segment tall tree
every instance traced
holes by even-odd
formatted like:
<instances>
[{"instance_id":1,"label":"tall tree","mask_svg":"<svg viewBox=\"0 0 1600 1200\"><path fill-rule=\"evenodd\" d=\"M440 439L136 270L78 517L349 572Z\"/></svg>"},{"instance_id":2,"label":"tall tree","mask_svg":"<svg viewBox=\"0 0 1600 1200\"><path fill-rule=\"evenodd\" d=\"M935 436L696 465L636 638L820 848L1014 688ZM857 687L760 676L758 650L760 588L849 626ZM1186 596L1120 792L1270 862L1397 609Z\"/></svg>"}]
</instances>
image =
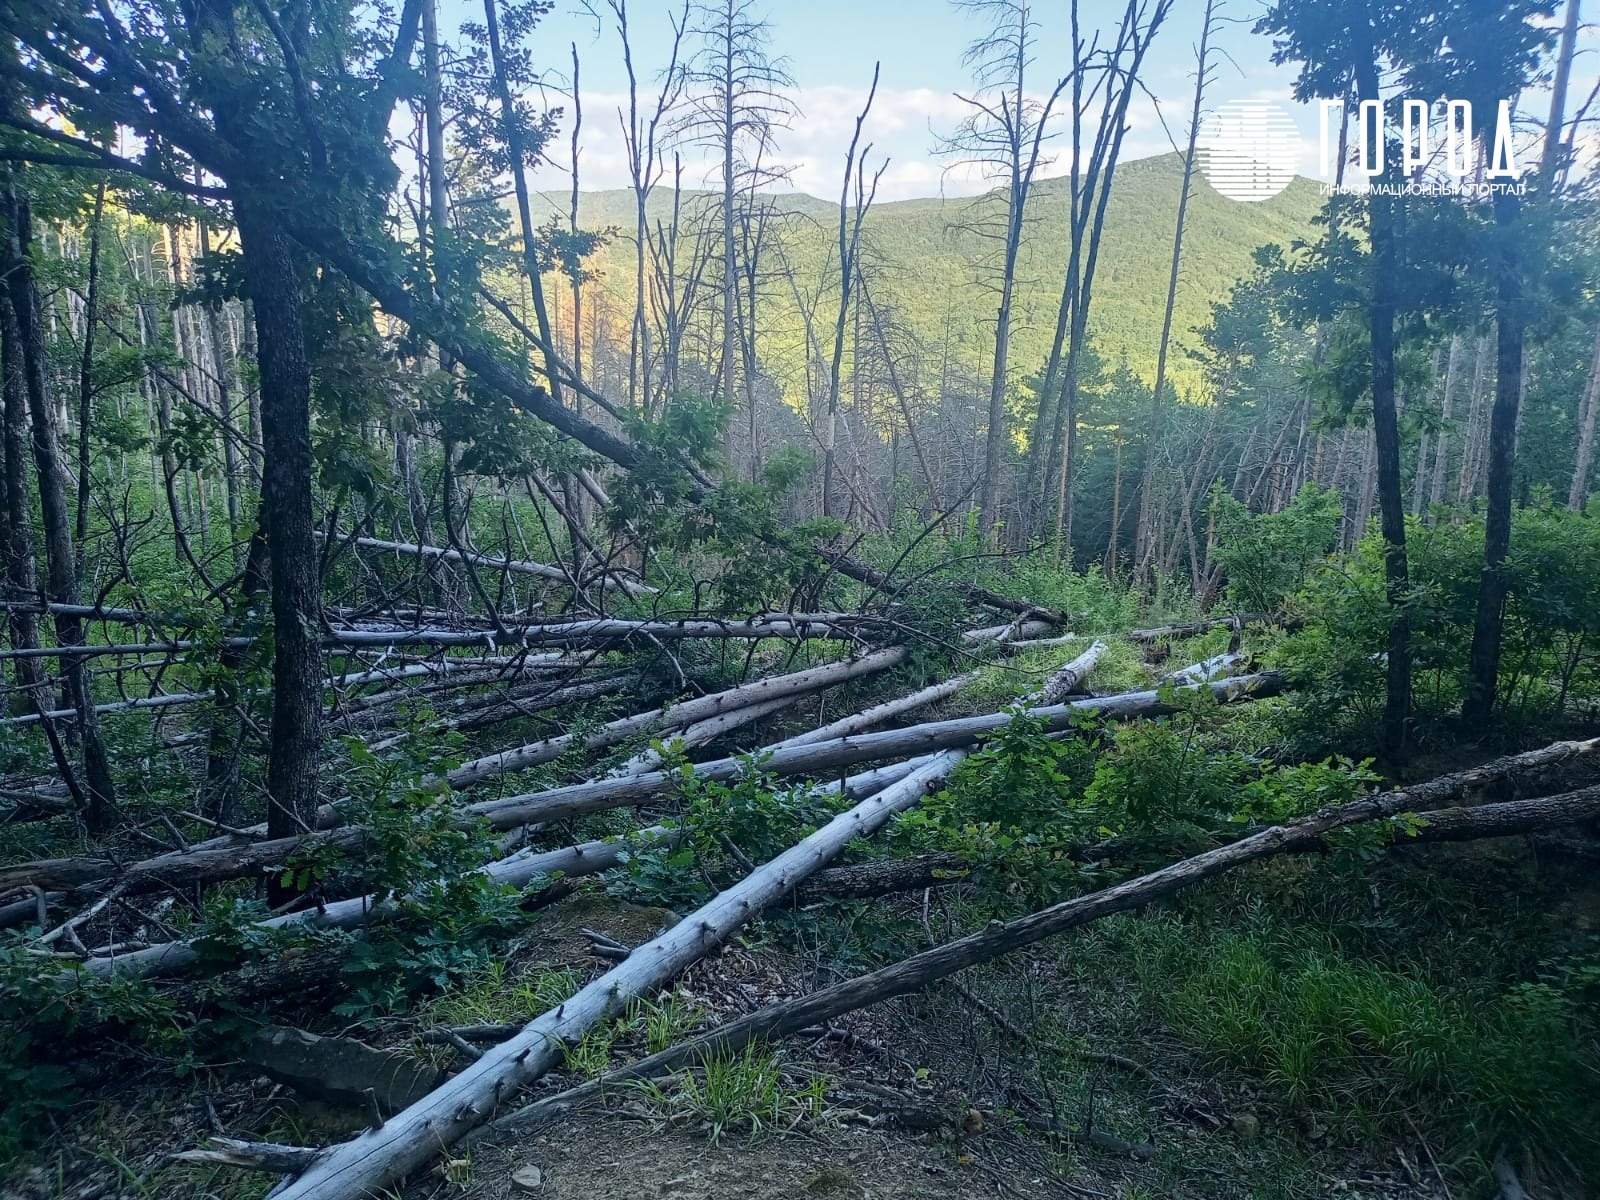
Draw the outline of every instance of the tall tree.
<instances>
[{"instance_id":1,"label":"tall tree","mask_svg":"<svg viewBox=\"0 0 1600 1200\"><path fill-rule=\"evenodd\" d=\"M1167 364L1181 265L1186 216L1190 199L1204 96L1210 73L1209 51L1220 0L1206 0L1196 55L1196 77L1191 110L1187 146L1184 155L1169 274L1145 446L1134 554L1137 574L1145 576L1153 554L1152 523L1157 502L1156 489L1160 456L1165 451L1163 422ZM1118 481L1120 485L1121 444L1118 440ZM1115 569L1114 553L1108 567Z\"/></svg>"},{"instance_id":2,"label":"tall tree","mask_svg":"<svg viewBox=\"0 0 1600 1200\"><path fill-rule=\"evenodd\" d=\"M4 181L3 212L5 247L0 253L0 274L4 279L20 353L43 532L48 597L59 605L73 606L79 603L79 576L67 490L68 472L64 458L58 405L47 386L46 348L40 298L34 272L34 244L30 196L9 173ZM109 759L99 727L85 659L79 655L63 660L62 675L69 704L74 708L82 748L85 819L93 829L105 828L115 814L116 792ZM62 609L55 616L56 637L62 646L81 646L85 640L82 617Z\"/></svg>"},{"instance_id":3,"label":"tall tree","mask_svg":"<svg viewBox=\"0 0 1600 1200\"><path fill-rule=\"evenodd\" d=\"M841 372L846 336L846 325L851 306L862 225L876 192L877 181L887 163L881 164L869 190L865 185L865 161L871 149L870 143L857 153L862 129L871 109L877 90L881 64L876 64L866 103L856 119L847 151L838 209L837 247L840 281L840 293L835 324L824 425L821 435L824 456L822 490L823 516L835 516L834 477L836 466L836 442L840 417ZM852 182L855 190L855 205L851 207Z\"/></svg>"},{"instance_id":4,"label":"tall tree","mask_svg":"<svg viewBox=\"0 0 1600 1200\"><path fill-rule=\"evenodd\" d=\"M1072 160L1067 262L1051 362L1058 360L1063 337L1067 352L1054 376L1048 367L1036 425L1035 452L1043 448L1043 487L1035 499L1032 470L1027 491L1035 507L1035 528L1053 517L1052 543L1058 555L1071 555L1080 376L1088 357L1088 322L1106 214L1128 124L1127 116L1133 97L1144 87L1139 75L1150 47L1171 13L1174 0L1127 0L1110 46L1096 54L1081 35L1077 0L1072 0L1071 41L1073 49L1071 134ZM1086 146L1084 137L1086 118L1098 102L1099 110Z\"/></svg>"},{"instance_id":5,"label":"tall tree","mask_svg":"<svg viewBox=\"0 0 1600 1200\"><path fill-rule=\"evenodd\" d=\"M726 405L734 403L737 353L737 201L741 180L751 173L776 172L760 165L771 151L777 131L786 124L793 110L784 90L794 85L783 60L769 55L770 26L758 13L758 0L707 0L695 9L695 31L701 43L685 72L689 108L683 128L691 139L715 152L720 193L716 212L720 249L720 346L716 359L718 395Z\"/></svg>"},{"instance_id":6,"label":"tall tree","mask_svg":"<svg viewBox=\"0 0 1600 1200\"><path fill-rule=\"evenodd\" d=\"M1395 380L1396 291L1399 255L1396 233L1398 199L1389 188L1400 177L1397 155L1385 140L1385 120L1363 122L1364 160L1384 167L1367 199L1367 232L1370 246L1366 309L1378 505L1385 548L1386 593L1389 606L1385 701L1379 739L1385 754L1395 762L1406 753L1410 704L1411 654L1407 603L1410 592ZM1379 83L1387 55L1405 62L1404 39L1413 35L1410 22L1420 16L1420 5L1391 5L1355 0L1334 10L1310 0L1278 0L1256 26L1275 37L1275 61L1300 63L1295 95L1302 101L1318 98L1343 100L1353 78L1358 100L1384 114L1386 102Z\"/></svg>"},{"instance_id":7,"label":"tall tree","mask_svg":"<svg viewBox=\"0 0 1600 1200\"><path fill-rule=\"evenodd\" d=\"M943 143L944 152L1003 186L1003 200L997 221L985 218L986 197L978 202L978 234L997 243L998 266L994 285L998 296L978 510L980 530L988 534L996 521L1004 450L1009 437L1006 403L1018 256L1024 233L1028 202L1054 106L1070 78L1064 75L1043 102L1028 93L1029 71L1034 64L1037 29L1030 0L957 0L958 6L978 16L985 30L966 50L963 59L973 76L974 94L957 96L968 112L959 126Z\"/></svg>"},{"instance_id":8,"label":"tall tree","mask_svg":"<svg viewBox=\"0 0 1600 1200\"><path fill-rule=\"evenodd\" d=\"M1468 727L1484 724L1496 702L1508 581L1506 563L1510 547L1515 453L1524 378L1527 307L1525 280L1530 234L1523 220L1520 174L1500 155L1511 151L1500 142L1510 131L1509 109L1520 92L1538 76L1552 33L1545 25L1554 10L1554 0L1458 0L1445 15L1448 55L1424 65L1417 75L1426 80L1437 72L1454 94L1473 102L1476 113L1497 114L1497 120L1480 119L1478 128L1492 189L1493 233L1489 256L1494 300L1497 375L1488 431L1484 558L1462 716ZM1555 152L1550 149L1563 122L1560 111L1552 111L1553 132L1545 141L1552 168L1539 181L1546 194L1553 189ZM1556 86L1564 101L1565 77Z\"/></svg>"}]
</instances>

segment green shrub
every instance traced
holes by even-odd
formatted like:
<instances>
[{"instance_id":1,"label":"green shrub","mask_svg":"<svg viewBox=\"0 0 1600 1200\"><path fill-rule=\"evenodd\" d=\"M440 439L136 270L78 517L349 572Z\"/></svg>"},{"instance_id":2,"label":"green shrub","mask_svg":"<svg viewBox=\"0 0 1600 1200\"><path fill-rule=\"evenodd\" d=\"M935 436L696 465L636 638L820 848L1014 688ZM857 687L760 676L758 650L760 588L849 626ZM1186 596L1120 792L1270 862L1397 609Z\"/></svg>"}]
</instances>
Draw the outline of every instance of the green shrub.
<instances>
[{"instance_id":1,"label":"green shrub","mask_svg":"<svg viewBox=\"0 0 1600 1200\"><path fill-rule=\"evenodd\" d=\"M1253 514L1218 481L1210 496L1210 515L1216 538L1214 557L1225 573L1227 604L1236 611L1277 612L1287 597L1300 588L1312 571L1336 545L1343 501L1337 492L1312 483L1305 486L1282 511L1270 514Z\"/></svg>"},{"instance_id":2,"label":"green shrub","mask_svg":"<svg viewBox=\"0 0 1600 1200\"><path fill-rule=\"evenodd\" d=\"M1600 521L1548 505L1519 509L1514 515L1504 627L1498 718L1492 733L1506 740L1564 713L1575 697L1593 698L1600 687L1591 654L1600 637L1600 530ZM1375 532L1362 539L1353 552L1312 572L1290 602L1303 627L1283 640L1278 653L1301 687L1290 697L1291 729L1301 751L1372 745L1382 703L1389 610L1385 590L1382 540ZM1411 590L1406 602L1412 635L1414 712L1420 736L1441 732L1462 699L1482 568L1483 526L1479 518L1407 523Z\"/></svg>"}]
</instances>

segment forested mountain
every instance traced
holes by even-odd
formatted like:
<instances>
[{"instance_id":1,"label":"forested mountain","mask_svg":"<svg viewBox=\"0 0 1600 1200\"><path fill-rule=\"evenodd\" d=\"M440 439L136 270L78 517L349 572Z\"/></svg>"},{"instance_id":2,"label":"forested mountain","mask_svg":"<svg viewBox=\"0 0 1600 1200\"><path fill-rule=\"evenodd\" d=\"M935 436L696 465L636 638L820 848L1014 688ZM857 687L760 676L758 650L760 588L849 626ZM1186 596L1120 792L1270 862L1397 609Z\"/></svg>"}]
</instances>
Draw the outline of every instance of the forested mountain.
<instances>
[{"instance_id":1,"label":"forested mountain","mask_svg":"<svg viewBox=\"0 0 1600 1200\"><path fill-rule=\"evenodd\" d=\"M992 351L994 313L992 247L973 227L993 224L1003 196L991 191L979 197L935 197L872 204L862 234L874 293L931 352L941 353L946 340L964 365L978 370ZM1170 253L1170 226L1183 176L1182 154L1174 153L1121 163L1110 198L1102 244L1105 266L1099 274L1090 330L1100 355L1111 364L1125 362L1148 384L1154 377ZM1318 183L1301 178L1279 195L1259 205L1226 200L1201 180L1194 184L1186 221L1185 269L1176 294L1172 380L1183 393L1202 388L1204 375L1188 354L1200 348L1199 331L1210 319L1212 305L1252 271L1254 251L1270 243L1286 247L1312 236L1312 219L1322 205ZM777 191L770 201L784 241L765 268L765 317L762 364L791 384L802 370L804 337L802 303L786 276L794 274L805 297L836 267L837 202ZM1066 179L1050 178L1035 185L1019 260L1014 355L1023 371L1042 369L1048 356L1069 245ZM634 222L634 195L629 189L580 192L580 224L585 229L619 231L591 260L606 319L625 327L633 289L630 242L622 235ZM651 222L670 220L673 194L659 188L648 201ZM567 217L569 196L542 193L542 220ZM692 213L716 201L714 192L685 191L677 202Z\"/></svg>"}]
</instances>

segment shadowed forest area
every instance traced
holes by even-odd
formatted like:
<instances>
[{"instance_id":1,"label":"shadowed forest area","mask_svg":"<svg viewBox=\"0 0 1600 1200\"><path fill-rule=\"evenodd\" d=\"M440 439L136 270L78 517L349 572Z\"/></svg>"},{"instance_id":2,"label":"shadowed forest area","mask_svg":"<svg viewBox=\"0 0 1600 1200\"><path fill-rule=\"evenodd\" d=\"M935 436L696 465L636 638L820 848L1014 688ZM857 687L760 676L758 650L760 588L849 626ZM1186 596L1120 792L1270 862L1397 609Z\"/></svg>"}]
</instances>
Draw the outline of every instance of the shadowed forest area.
<instances>
[{"instance_id":1,"label":"shadowed forest area","mask_svg":"<svg viewBox=\"0 0 1600 1200\"><path fill-rule=\"evenodd\" d=\"M1596 253L1594 33L1578 0L957 0L970 39L950 119L929 135L950 176L977 180L975 195L881 198L889 161L880 77L863 78L832 170L836 195L794 188L785 144L805 119L781 31L809 19L759 0L589 0L587 42L545 36L566 10L543 0L0 0L0 1197L1585 1197L1600 1187L1600 255ZM1329 179L1284 178L1261 203L1209 182L1224 94L1275 71L1325 139ZM590 138L620 133L625 186L589 186ZM1160 89L1167 152L1131 153ZM592 72L627 82L595 112ZM1449 100L1477 114L1452 144Z\"/></svg>"}]
</instances>

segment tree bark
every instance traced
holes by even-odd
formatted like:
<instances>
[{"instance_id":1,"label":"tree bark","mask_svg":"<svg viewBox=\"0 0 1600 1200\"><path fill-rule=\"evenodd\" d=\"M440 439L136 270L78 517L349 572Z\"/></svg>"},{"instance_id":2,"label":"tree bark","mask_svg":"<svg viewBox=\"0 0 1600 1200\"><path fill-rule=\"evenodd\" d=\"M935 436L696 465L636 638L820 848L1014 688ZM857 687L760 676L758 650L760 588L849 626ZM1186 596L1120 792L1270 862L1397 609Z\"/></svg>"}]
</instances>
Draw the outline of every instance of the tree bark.
<instances>
[{"instance_id":1,"label":"tree bark","mask_svg":"<svg viewBox=\"0 0 1600 1200\"><path fill-rule=\"evenodd\" d=\"M1369 198L1372 277L1369 314L1372 367L1371 381L1380 521L1385 547L1386 596L1390 608L1387 646L1386 693L1380 732L1380 747L1391 762L1403 761L1407 752L1411 681L1409 618L1406 610L1409 594L1404 502L1400 460L1400 440L1395 390L1395 276L1399 268L1393 197L1375 192ZM1357 86L1362 102L1381 101L1376 61L1364 57L1357 67Z\"/></svg>"},{"instance_id":2,"label":"tree bark","mask_svg":"<svg viewBox=\"0 0 1600 1200\"><path fill-rule=\"evenodd\" d=\"M1579 436L1571 485L1569 489L1568 508L1575 512L1582 511L1587 501L1589 474L1592 467L1597 423L1600 419L1600 326L1597 326L1593 358L1580 411ZM1574 0L1572 7L1577 8Z\"/></svg>"},{"instance_id":3,"label":"tree bark","mask_svg":"<svg viewBox=\"0 0 1600 1200\"><path fill-rule=\"evenodd\" d=\"M1517 420L1523 371L1525 319L1520 254L1517 245L1520 199L1507 191L1495 194L1496 270L1497 378L1489 431L1484 557L1472 643L1469 654L1467 691L1461 715L1469 727L1482 727L1495 705L1498 683L1505 605L1509 582L1504 569L1511 538L1511 515Z\"/></svg>"},{"instance_id":4,"label":"tree bark","mask_svg":"<svg viewBox=\"0 0 1600 1200\"><path fill-rule=\"evenodd\" d=\"M262 500L270 569L274 634L273 699L267 785L269 837L287 837L312 826L316 813L318 760L321 737L321 584L312 508L311 379L302 320L298 264L289 239L272 213L242 193L234 202L247 287L252 302L258 347L264 454Z\"/></svg>"},{"instance_id":5,"label":"tree bark","mask_svg":"<svg viewBox=\"0 0 1600 1200\"><path fill-rule=\"evenodd\" d=\"M66 490L66 469L62 459L57 409L47 391L44 341L38 294L31 263L32 232L29 199L9 180L5 196L8 220L5 279L19 341L45 544L49 599L68 606L78 603L78 576ZM68 702L76 711L83 760L86 820L92 829L104 829L115 816L116 792L109 762L94 707L85 658L71 656L61 661ZM55 616L57 641L63 646L81 646L84 641L83 623L77 615L64 611Z\"/></svg>"}]
</instances>

